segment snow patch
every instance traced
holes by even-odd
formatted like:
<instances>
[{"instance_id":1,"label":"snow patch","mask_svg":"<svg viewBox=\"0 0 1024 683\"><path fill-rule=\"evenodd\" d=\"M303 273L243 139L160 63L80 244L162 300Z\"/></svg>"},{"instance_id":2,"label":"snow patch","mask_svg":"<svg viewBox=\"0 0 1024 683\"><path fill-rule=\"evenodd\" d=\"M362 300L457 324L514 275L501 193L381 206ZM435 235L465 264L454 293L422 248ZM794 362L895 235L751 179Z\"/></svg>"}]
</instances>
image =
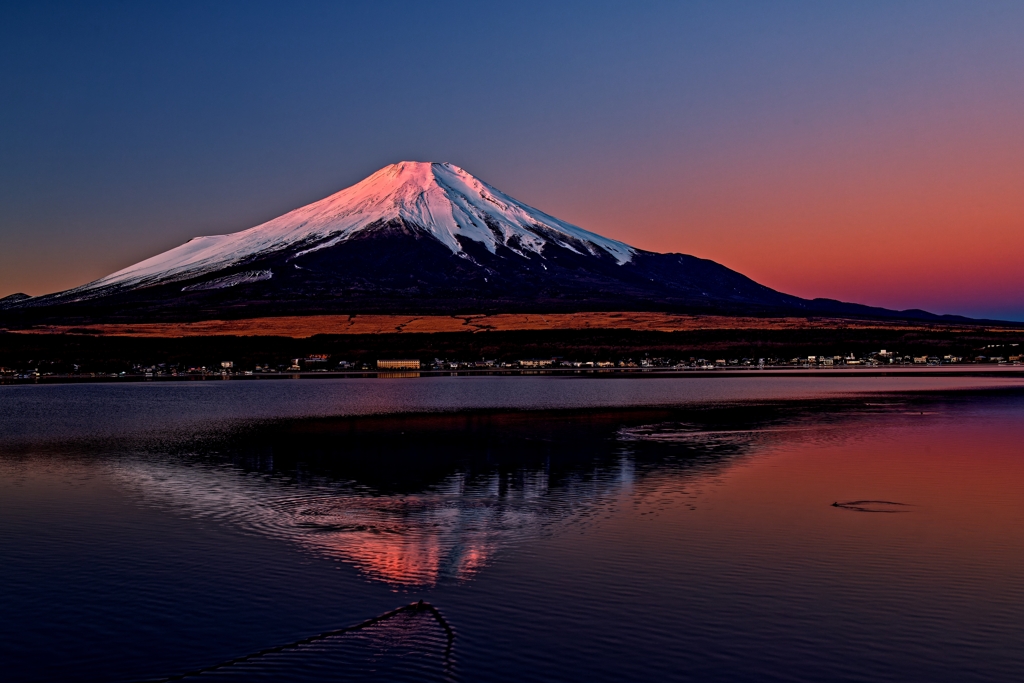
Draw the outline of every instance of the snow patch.
<instances>
[{"instance_id":1,"label":"snow patch","mask_svg":"<svg viewBox=\"0 0 1024 683\"><path fill-rule=\"evenodd\" d=\"M199 291L228 288L241 284L245 284L272 279L273 274L271 270L258 270L239 273L184 287L180 291Z\"/></svg>"}]
</instances>

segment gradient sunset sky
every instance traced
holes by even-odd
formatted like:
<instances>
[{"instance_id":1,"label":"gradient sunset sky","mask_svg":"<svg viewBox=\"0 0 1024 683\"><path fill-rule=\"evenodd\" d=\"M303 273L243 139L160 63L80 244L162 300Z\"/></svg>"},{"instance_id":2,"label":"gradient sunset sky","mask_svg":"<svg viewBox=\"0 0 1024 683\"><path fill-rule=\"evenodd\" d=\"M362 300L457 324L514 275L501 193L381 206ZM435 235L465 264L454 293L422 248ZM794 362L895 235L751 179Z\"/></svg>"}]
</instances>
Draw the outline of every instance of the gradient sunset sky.
<instances>
[{"instance_id":1,"label":"gradient sunset sky","mask_svg":"<svg viewBox=\"0 0 1024 683\"><path fill-rule=\"evenodd\" d=\"M807 297L828 297L881 306L1024 321L1024 2L931 2L365 3L91 3L3 2L0 11L0 293L42 294L85 283L194 237L242 230L345 187L398 159L451 161L515 197L563 219L644 249L688 253L718 261L776 289Z\"/></svg>"}]
</instances>

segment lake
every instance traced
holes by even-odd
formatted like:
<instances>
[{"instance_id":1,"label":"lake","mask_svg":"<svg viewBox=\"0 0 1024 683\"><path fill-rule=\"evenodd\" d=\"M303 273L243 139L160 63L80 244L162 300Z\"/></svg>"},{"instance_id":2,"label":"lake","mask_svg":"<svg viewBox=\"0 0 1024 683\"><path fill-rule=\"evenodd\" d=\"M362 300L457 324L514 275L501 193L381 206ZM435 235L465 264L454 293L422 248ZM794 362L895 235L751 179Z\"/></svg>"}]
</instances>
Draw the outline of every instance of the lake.
<instances>
[{"instance_id":1,"label":"lake","mask_svg":"<svg viewBox=\"0 0 1024 683\"><path fill-rule=\"evenodd\" d=\"M247 680L684 681L1018 681L1024 665L1024 382L1018 377L754 377L458 377L0 386L0 661L8 681L143 681L201 672L203 678ZM353 625L422 599L439 610L409 609L367 625L215 668L224 662Z\"/></svg>"}]
</instances>

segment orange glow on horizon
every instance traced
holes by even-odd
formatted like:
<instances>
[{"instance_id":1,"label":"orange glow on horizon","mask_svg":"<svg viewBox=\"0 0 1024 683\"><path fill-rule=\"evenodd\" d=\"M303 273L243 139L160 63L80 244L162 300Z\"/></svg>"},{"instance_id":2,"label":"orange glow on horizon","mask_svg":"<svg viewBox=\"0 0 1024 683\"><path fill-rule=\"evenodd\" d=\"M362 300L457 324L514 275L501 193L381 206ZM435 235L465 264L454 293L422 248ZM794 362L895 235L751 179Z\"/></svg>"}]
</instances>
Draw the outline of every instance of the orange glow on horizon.
<instances>
[{"instance_id":1,"label":"orange glow on horizon","mask_svg":"<svg viewBox=\"0 0 1024 683\"><path fill-rule=\"evenodd\" d=\"M569 197L556 195L565 188L541 188L535 200L542 208L591 230L651 251L687 253L714 260L770 287L808 298L825 297L893 308L923 307L939 313L966 313L984 306L1024 309L1019 295L1024 279L1024 132L1011 112L971 111L920 120L903 120L861 129L838 126L812 134L800 131L785 137L745 141L751 146L741 151L737 142L698 159L671 159L627 165L613 182L599 169L584 171Z\"/></svg>"}]
</instances>

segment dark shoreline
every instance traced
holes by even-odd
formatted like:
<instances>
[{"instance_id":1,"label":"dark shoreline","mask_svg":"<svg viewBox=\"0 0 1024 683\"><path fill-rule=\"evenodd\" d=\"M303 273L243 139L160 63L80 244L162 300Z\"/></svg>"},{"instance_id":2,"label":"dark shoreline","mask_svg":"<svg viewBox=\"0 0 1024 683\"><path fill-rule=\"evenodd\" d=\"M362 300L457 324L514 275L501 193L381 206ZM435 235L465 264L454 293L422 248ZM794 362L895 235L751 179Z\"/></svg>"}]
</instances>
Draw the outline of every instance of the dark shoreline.
<instances>
[{"instance_id":1,"label":"dark shoreline","mask_svg":"<svg viewBox=\"0 0 1024 683\"><path fill-rule=\"evenodd\" d=\"M0 386L50 384L123 383L212 381L311 380L340 379L409 379L439 377L481 377L485 376L528 377L544 376L553 377L644 379L670 378L805 377L825 378L844 377L957 377L1024 378L1024 365L1000 366L989 364L970 364L965 366L887 367L853 367L846 369L829 369L818 367L796 367L734 368L722 369L620 368L490 369L369 371L337 372L274 372L247 374L240 373L228 374L214 373L147 376L143 374L107 375L44 375L37 377L0 378Z\"/></svg>"},{"instance_id":2,"label":"dark shoreline","mask_svg":"<svg viewBox=\"0 0 1024 683\"><path fill-rule=\"evenodd\" d=\"M272 368L285 374L295 366L294 359L322 358L315 365L299 362L299 370L372 371L380 359L417 359L423 369L433 369L437 362L477 363L485 359L504 370L527 359L557 359L562 366L572 363L610 363L663 368L678 365L724 364L731 369L739 364L801 366L811 356L829 359L850 357L873 362L871 355L887 349L889 356L876 360L911 363L914 357L945 363L948 355L973 368L994 368L996 359L1019 362L1024 344L1024 329L711 329L668 332L605 328L577 330L543 330L322 335L302 338L263 336L130 337L62 334L24 334L0 332L0 373L66 375L139 373L143 371L204 370L218 374L226 361L233 372Z\"/></svg>"}]
</instances>

